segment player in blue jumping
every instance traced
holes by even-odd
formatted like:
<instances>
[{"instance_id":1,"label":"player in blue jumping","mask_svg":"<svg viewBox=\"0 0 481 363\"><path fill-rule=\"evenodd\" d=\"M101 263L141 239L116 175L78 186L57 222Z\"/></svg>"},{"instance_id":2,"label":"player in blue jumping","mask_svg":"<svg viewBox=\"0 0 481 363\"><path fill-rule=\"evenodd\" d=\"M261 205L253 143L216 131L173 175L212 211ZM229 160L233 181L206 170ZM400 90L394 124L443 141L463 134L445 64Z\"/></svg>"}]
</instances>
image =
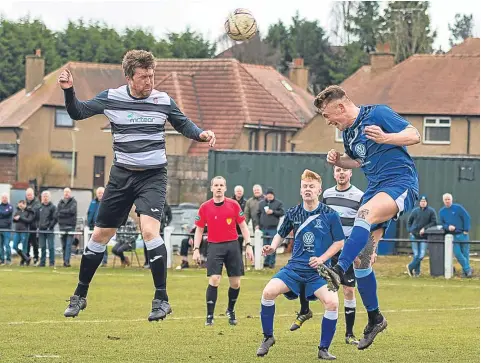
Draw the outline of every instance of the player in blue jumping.
<instances>
[{"instance_id":1,"label":"player in blue jumping","mask_svg":"<svg viewBox=\"0 0 481 363\"><path fill-rule=\"evenodd\" d=\"M290 232L294 230L294 243L292 257L284 267L268 282L263 291L261 302L261 319L264 338L257 352L257 356L265 356L275 343L273 328L275 308L274 301L279 295L283 294L290 299L298 298L301 288L301 284L305 286L305 296L309 301L318 299L324 304L325 310L321 328L321 336L318 354L319 359L333 360L337 358L328 351L336 329L339 302L337 293L328 290L327 283L319 274L317 269L322 263L326 262L341 249L344 243L344 235L339 215L331 208L319 202L319 197L322 191L322 184L321 177L316 173L306 169L301 177L301 185L300 192L303 202L287 211L283 222L271 244L263 247L263 255L269 255L274 253L279 244Z\"/></svg>"},{"instance_id":2,"label":"player in blue jumping","mask_svg":"<svg viewBox=\"0 0 481 363\"><path fill-rule=\"evenodd\" d=\"M346 242L337 264L332 268L324 264L320 266L320 273L328 282L329 287L335 290L339 288L340 278L357 257L359 259L355 273L359 292L368 313L368 323L364 331L364 337L359 341L358 349L364 349L370 346L377 335L387 327L387 321L380 312L377 295L377 283L371 264L371 258L379 240L392 219L396 219L413 208L419 195L418 176L414 163L407 151L406 146L420 143L420 135L416 128L386 105L368 105L357 107L348 97L340 86L330 86L317 95L314 103L328 124L343 132L345 153L341 154L335 150L330 150L327 156L327 163L345 168L361 168L368 180L368 186L362 199L350 237Z\"/></svg>"}]
</instances>

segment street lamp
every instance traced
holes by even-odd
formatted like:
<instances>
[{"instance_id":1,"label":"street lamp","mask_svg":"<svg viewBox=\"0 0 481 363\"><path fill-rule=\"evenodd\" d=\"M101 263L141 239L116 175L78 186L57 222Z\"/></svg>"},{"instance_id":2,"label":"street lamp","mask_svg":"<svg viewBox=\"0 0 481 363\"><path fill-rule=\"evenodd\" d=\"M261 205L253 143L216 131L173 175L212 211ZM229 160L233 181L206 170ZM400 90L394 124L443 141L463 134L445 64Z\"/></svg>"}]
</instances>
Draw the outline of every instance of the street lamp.
<instances>
[{"instance_id":1,"label":"street lamp","mask_svg":"<svg viewBox=\"0 0 481 363\"><path fill-rule=\"evenodd\" d=\"M76 127L75 127L71 130L72 144L72 156L71 171L70 188L73 188L74 186L74 176L76 159L75 154L76 156L76 145L75 140L76 142L75 133L79 131L80 130Z\"/></svg>"}]
</instances>

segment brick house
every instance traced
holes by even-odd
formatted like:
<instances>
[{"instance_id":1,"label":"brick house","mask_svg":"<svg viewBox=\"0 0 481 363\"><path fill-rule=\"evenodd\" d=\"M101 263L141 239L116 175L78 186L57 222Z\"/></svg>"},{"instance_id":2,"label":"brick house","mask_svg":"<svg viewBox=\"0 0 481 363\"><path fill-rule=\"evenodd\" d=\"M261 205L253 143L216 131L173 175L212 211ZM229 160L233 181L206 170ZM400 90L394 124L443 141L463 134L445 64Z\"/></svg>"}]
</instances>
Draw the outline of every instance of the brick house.
<instances>
[{"instance_id":1,"label":"brick house","mask_svg":"<svg viewBox=\"0 0 481 363\"><path fill-rule=\"evenodd\" d=\"M394 55L386 48L371 54L371 64L362 67L341 84L355 104L386 104L407 119L421 132L422 143L409 147L410 153L415 156L456 155L480 155L480 49L479 38L469 38L463 43L452 48L448 53L440 55L414 55L395 66ZM330 148L342 149L342 136L336 129L326 126L322 115L316 115L306 126L295 135L292 141L296 151L317 152L327 152Z\"/></svg>"}]
</instances>

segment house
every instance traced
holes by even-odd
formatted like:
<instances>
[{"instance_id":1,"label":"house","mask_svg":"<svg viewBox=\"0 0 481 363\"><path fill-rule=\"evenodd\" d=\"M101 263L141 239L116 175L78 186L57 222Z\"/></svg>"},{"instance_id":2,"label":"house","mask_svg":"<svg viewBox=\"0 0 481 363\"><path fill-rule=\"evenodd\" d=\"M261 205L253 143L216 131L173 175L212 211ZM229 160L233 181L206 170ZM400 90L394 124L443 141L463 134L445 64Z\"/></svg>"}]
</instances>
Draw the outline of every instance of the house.
<instances>
[{"instance_id":1,"label":"house","mask_svg":"<svg viewBox=\"0 0 481 363\"><path fill-rule=\"evenodd\" d=\"M156 67L155 88L168 92L184 113L202 128L215 130L217 137L217 148L245 150L290 151L292 147L291 140L294 135L315 113L312 95L280 74L273 67L244 64L234 59L158 59ZM44 60L39 52L26 58L26 87L0 103L0 183L29 180L28 163L40 155L49 155L63 162L68 173L74 172L72 187L91 189L105 184L112 160L112 141L107 118L103 115L98 115L85 120L75 122L69 118L64 106L63 93L57 85L57 78L62 69L69 68L73 76L77 97L81 100L88 99L107 88L115 88L126 83L120 64L105 64L70 62L44 77ZM180 184L193 179L200 179L202 186L207 177L207 162L208 144L191 141L179 134L167 123L166 128L166 147L168 156L186 172L175 181ZM193 175L191 168L198 168Z\"/></svg>"},{"instance_id":2,"label":"house","mask_svg":"<svg viewBox=\"0 0 481 363\"><path fill-rule=\"evenodd\" d=\"M341 84L355 104L386 104L408 120L420 131L422 139L421 143L408 148L413 156L458 155L480 155L480 51L479 38L469 38L463 43L452 48L450 52L440 55L414 55L395 66L394 55L386 48L371 54L371 64L362 67ZM339 131L326 125L322 115L317 115L301 130L292 138L296 151L317 152L327 152L330 148L343 149L342 136Z\"/></svg>"}]
</instances>

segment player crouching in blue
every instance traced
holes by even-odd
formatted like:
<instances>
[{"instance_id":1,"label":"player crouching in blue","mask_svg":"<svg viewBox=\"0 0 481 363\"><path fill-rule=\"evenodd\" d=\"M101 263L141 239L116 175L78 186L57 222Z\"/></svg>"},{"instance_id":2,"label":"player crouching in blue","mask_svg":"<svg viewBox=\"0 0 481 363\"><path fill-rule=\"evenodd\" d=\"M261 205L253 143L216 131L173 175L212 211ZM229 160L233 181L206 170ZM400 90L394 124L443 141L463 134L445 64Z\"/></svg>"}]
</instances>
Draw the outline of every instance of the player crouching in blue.
<instances>
[{"instance_id":1,"label":"player crouching in blue","mask_svg":"<svg viewBox=\"0 0 481 363\"><path fill-rule=\"evenodd\" d=\"M337 293L328 290L327 283L318 273L317 268L323 263L329 262L330 258L343 248L344 240L344 235L339 215L331 208L319 202L319 197L322 191L322 184L321 177L313 171L305 170L302 175L300 192L303 202L287 211L283 222L271 244L263 247L263 255L273 254L281 241L294 231L294 245L291 259L268 283L264 289L261 301L261 317L264 339L257 351L257 356L265 356L275 343L273 328L275 309L275 299L283 293L288 299L296 299L299 295L303 284L305 288L305 296L309 301L318 299L324 304L325 310L321 330L321 336L318 354L319 359L333 360L337 358L328 352L328 350L334 336L338 315L339 302Z\"/></svg>"}]
</instances>

